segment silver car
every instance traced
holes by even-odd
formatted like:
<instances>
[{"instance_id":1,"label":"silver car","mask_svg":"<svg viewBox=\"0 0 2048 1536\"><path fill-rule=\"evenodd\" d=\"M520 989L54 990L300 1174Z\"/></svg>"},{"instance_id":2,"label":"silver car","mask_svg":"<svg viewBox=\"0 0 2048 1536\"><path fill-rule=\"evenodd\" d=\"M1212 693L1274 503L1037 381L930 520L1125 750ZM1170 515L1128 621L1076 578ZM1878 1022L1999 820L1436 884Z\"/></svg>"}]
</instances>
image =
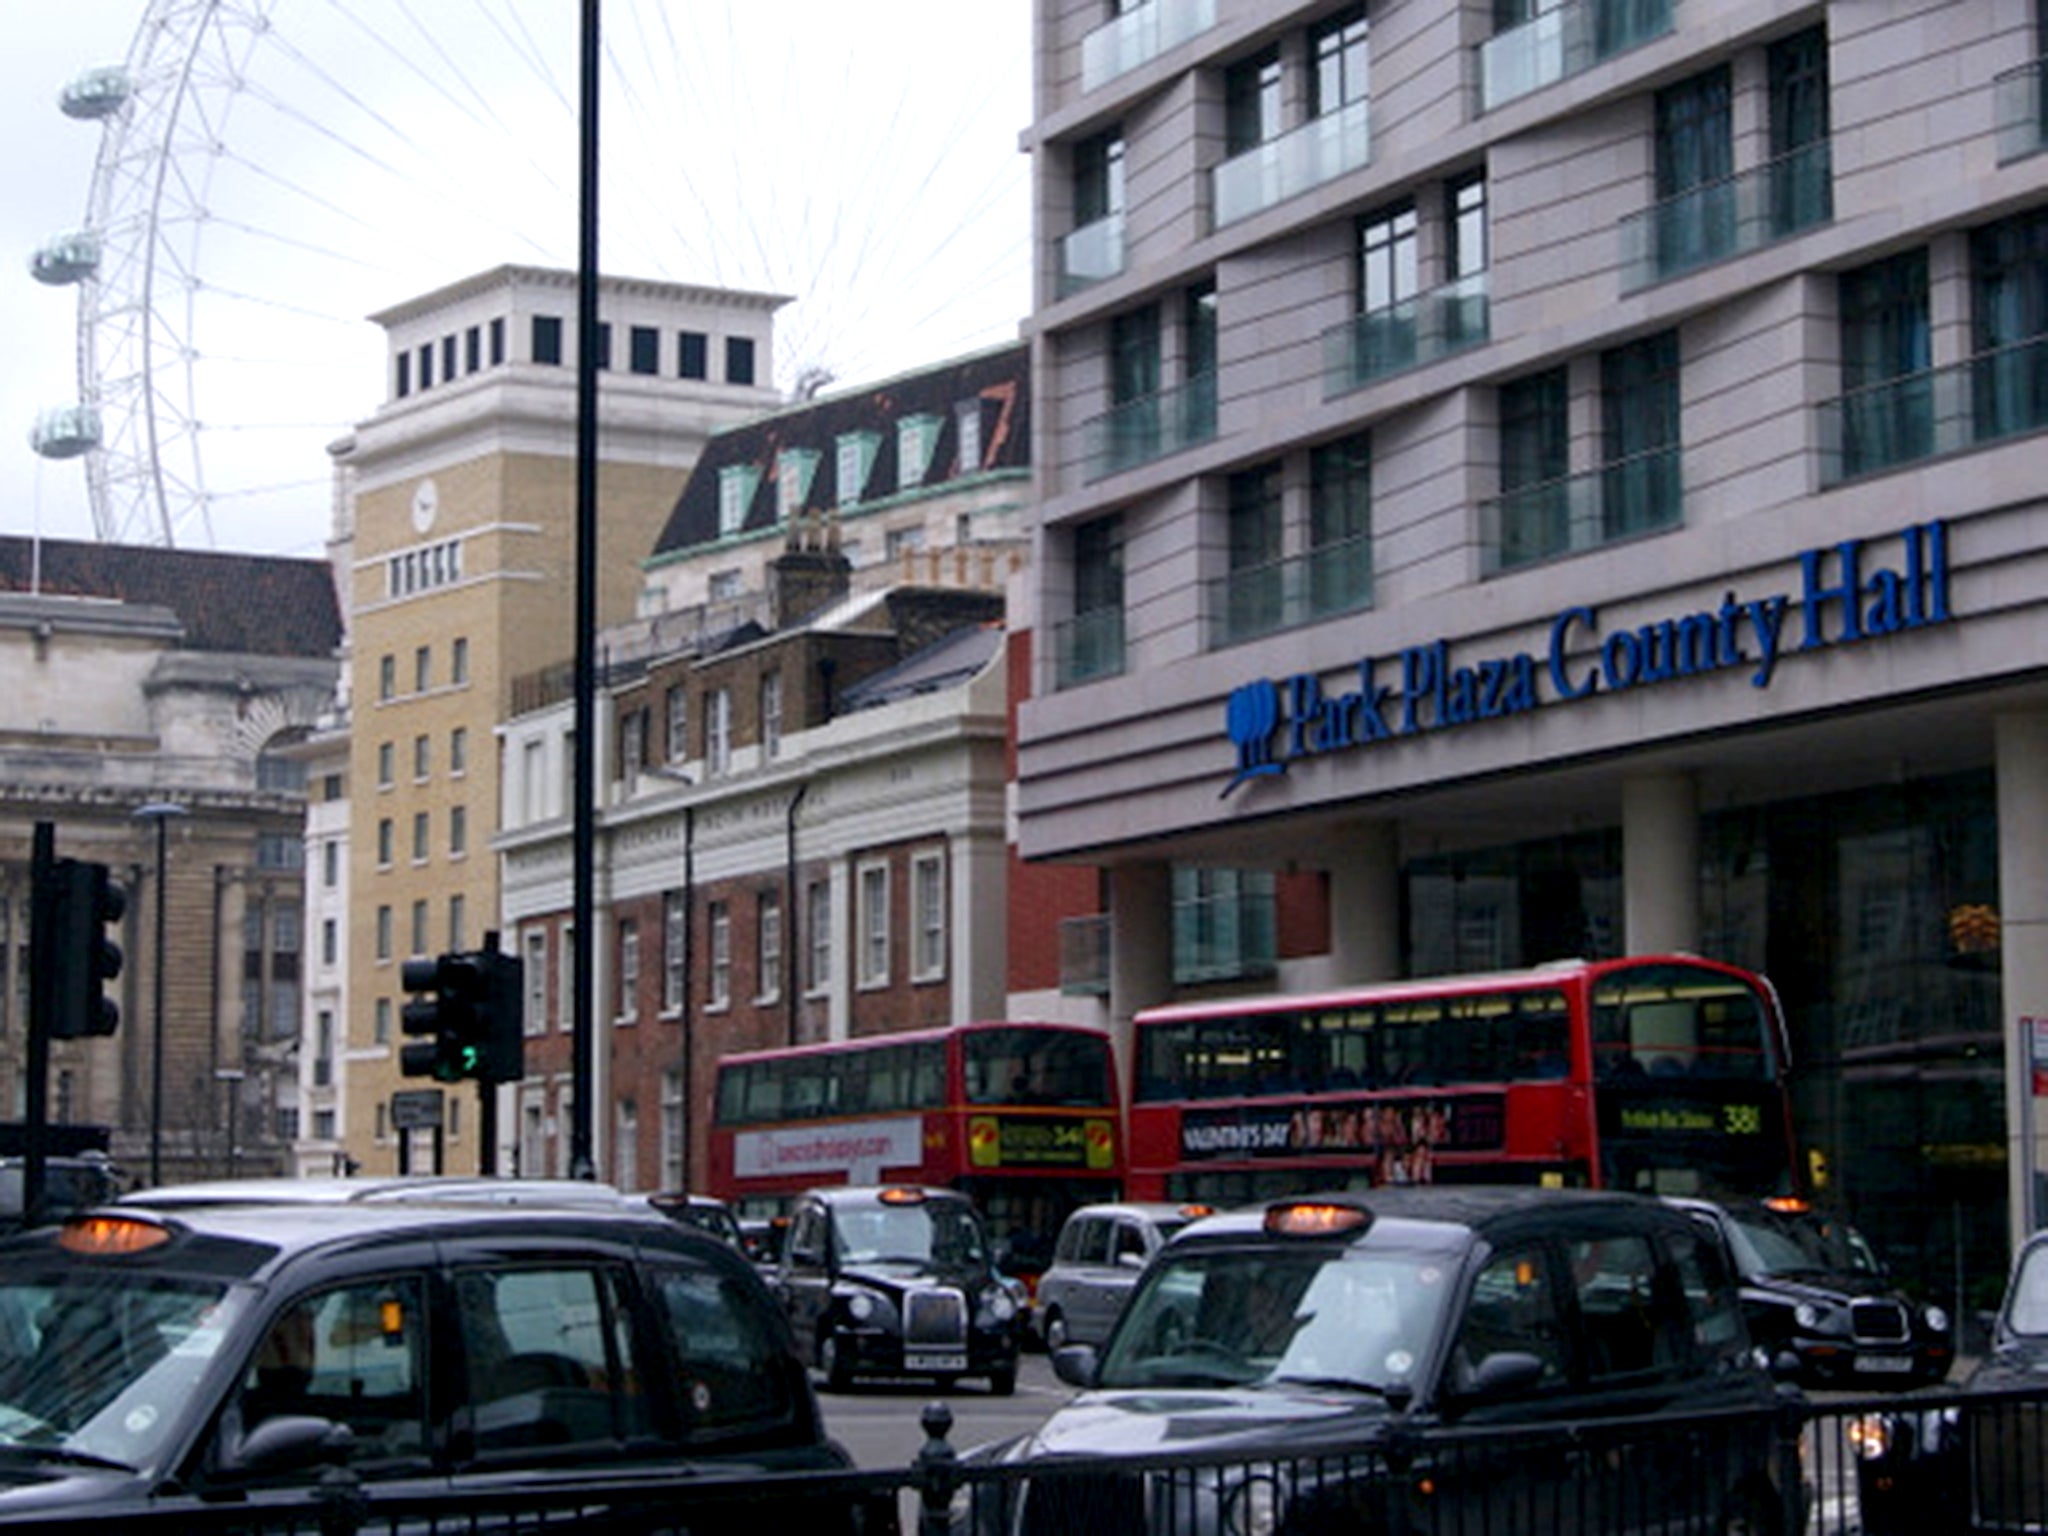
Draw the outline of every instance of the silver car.
<instances>
[{"instance_id":1,"label":"silver car","mask_svg":"<svg viewBox=\"0 0 2048 1536\"><path fill-rule=\"evenodd\" d=\"M1209 1206L1165 1202L1096 1203L1076 1209L1063 1224L1051 1265L1039 1278L1034 1306L1036 1331L1049 1351L1071 1343L1099 1344L1106 1339L1146 1264L1173 1234L1193 1220L1212 1213Z\"/></svg>"}]
</instances>

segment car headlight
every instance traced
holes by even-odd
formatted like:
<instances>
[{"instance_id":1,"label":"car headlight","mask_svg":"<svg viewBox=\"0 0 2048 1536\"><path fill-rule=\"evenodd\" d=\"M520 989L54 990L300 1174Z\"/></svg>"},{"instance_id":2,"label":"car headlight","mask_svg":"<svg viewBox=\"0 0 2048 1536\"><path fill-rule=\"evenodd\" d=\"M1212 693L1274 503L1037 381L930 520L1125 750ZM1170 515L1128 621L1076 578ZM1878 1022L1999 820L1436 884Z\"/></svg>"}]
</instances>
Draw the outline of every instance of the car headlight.
<instances>
[{"instance_id":1,"label":"car headlight","mask_svg":"<svg viewBox=\"0 0 2048 1536\"><path fill-rule=\"evenodd\" d=\"M1797 1326L1803 1330L1814 1331L1821 1327L1825 1317L1823 1310L1814 1303L1798 1303L1794 1310L1794 1319Z\"/></svg>"},{"instance_id":2,"label":"car headlight","mask_svg":"<svg viewBox=\"0 0 2048 1536\"><path fill-rule=\"evenodd\" d=\"M1845 1424L1845 1434L1852 1452L1858 1459L1866 1461L1881 1459L1890 1452L1893 1436L1893 1423L1889 1416L1872 1414L1853 1417Z\"/></svg>"},{"instance_id":3,"label":"car headlight","mask_svg":"<svg viewBox=\"0 0 2048 1536\"><path fill-rule=\"evenodd\" d=\"M1284 1495L1276 1479L1267 1475L1254 1475L1238 1484L1226 1497L1223 1514L1223 1528L1227 1536L1270 1536L1281 1527L1285 1506Z\"/></svg>"},{"instance_id":4,"label":"car headlight","mask_svg":"<svg viewBox=\"0 0 2048 1536\"><path fill-rule=\"evenodd\" d=\"M984 1295L984 1303L987 1313L997 1324L1008 1323L1017 1315L1017 1305L1015 1299L1006 1288L997 1287Z\"/></svg>"},{"instance_id":5,"label":"car headlight","mask_svg":"<svg viewBox=\"0 0 2048 1536\"><path fill-rule=\"evenodd\" d=\"M878 1310L878 1300L872 1293L861 1291L852 1294L847 1301L847 1313L855 1322L866 1323L874 1319Z\"/></svg>"},{"instance_id":6,"label":"car headlight","mask_svg":"<svg viewBox=\"0 0 2048 1536\"><path fill-rule=\"evenodd\" d=\"M1934 1305L1929 1305L1924 1310L1923 1317L1928 1328L1937 1333L1946 1334L1950 1328L1950 1318L1944 1308Z\"/></svg>"}]
</instances>

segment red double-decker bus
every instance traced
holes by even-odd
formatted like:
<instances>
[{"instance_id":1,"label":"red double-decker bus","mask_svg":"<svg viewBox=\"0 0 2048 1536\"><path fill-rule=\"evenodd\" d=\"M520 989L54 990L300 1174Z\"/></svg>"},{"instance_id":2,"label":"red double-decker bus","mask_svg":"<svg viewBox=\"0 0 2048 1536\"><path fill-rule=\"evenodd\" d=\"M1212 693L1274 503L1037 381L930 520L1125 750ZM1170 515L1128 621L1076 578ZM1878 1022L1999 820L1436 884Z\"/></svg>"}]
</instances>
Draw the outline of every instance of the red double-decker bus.
<instances>
[{"instance_id":1,"label":"red double-decker bus","mask_svg":"<svg viewBox=\"0 0 2048 1536\"><path fill-rule=\"evenodd\" d=\"M1801 1189L1786 1084L1788 1039L1775 991L1761 975L1685 954L1556 963L1516 972L1395 982L1327 992L1158 1007L1135 1016L1127 1197L1232 1204L1315 1187L1414 1182L1500 1182L1633 1189L1664 1193L1789 1194Z\"/></svg>"},{"instance_id":2,"label":"red double-decker bus","mask_svg":"<svg viewBox=\"0 0 2048 1536\"><path fill-rule=\"evenodd\" d=\"M1117 1198L1124 1172L1119 1099L1109 1037L1100 1030L1052 1023L978 1022L942 1028L727 1056L718 1064L709 1189L748 1216L773 1215L797 1192L818 1185L908 1182L958 1189L974 1199L1011 1271L1028 1279L1042 1269L1065 1215L1079 1205Z\"/></svg>"}]
</instances>

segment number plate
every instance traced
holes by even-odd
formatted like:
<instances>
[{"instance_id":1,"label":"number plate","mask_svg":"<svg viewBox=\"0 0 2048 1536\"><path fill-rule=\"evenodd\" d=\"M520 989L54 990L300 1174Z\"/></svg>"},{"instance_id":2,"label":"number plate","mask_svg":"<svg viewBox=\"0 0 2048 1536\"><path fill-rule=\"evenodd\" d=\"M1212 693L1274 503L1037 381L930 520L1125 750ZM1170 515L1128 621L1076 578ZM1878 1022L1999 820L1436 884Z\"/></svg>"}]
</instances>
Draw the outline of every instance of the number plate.
<instances>
[{"instance_id":1,"label":"number plate","mask_svg":"<svg viewBox=\"0 0 2048 1536\"><path fill-rule=\"evenodd\" d=\"M965 1371L967 1367L967 1355L963 1352L907 1351L905 1355L905 1369L914 1372L956 1372Z\"/></svg>"},{"instance_id":2,"label":"number plate","mask_svg":"<svg viewBox=\"0 0 2048 1536\"><path fill-rule=\"evenodd\" d=\"M1864 1356L1856 1359L1854 1367L1857 1372L1888 1374L1910 1373L1913 1368L1912 1358L1905 1356L1884 1355L1880 1356Z\"/></svg>"}]
</instances>

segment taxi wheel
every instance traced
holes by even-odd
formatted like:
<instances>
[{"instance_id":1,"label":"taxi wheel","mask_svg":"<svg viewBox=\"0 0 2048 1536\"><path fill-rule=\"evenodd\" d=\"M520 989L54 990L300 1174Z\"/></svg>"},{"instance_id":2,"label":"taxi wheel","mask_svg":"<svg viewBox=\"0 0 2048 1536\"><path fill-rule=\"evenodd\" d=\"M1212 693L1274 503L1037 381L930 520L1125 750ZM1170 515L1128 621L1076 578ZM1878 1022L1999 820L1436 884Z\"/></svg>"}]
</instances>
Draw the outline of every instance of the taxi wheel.
<instances>
[{"instance_id":1,"label":"taxi wheel","mask_svg":"<svg viewBox=\"0 0 2048 1536\"><path fill-rule=\"evenodd\" d=\"M818 1360L829 1390L845 1393L854 1384L850 1360L836 1333L827 1333L821 1338L818 1348Z\"/></svg>"},{"instance_id":2,"label":"taxi wheel","mask_svg":"<svg viewBox=\"0 0 2048 1536\"><path fill-rule=\"evenodd\" d=\"M1047 1313L1042 1326L1042 1331L1046 1349L1050 1352L1064 1347L1070 1342L1068 1326L1063 1314L1056 1308Z\"/></svg>"}]
</instances>

